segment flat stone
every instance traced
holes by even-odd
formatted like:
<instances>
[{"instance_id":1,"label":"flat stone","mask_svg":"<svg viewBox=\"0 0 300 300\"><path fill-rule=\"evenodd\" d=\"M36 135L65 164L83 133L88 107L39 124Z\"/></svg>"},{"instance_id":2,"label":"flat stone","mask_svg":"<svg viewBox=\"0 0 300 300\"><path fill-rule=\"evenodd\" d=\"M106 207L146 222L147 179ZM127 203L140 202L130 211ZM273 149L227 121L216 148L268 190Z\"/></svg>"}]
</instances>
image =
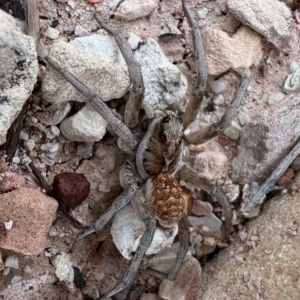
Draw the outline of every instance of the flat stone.
<instances>
[{"instance_id":1,"label":"flat stone","mask_svg":"<svg viewBox=\"0 0 300 300\"><path fill-rule=\"evenodd\" d=\"M58 206L57 201L34 189L23 187L21 187L8 193L0 194L0 221L3 222L7 219L13 220L14 224L11 230L6 231L6 234L0 239L0 248L8 249L23 253L25 255L36 255L42 253L46 245L47 234L51 225Z\"/></svg>"},{"instance_id":2,"label":"flat stone","mask_svg":"<svg viewBox=\"0 0 300 300\"><path fill-rule=\"evenodd\" d=\"M212 214L213 208L209 202L198 200L194 200L192 210L191 212L196 215L199 216L208 216Z\"/></svg>"},{"instance_id":3,"label":"flat stone","mask_svg":"<svg viewBox=\"0 0 300 300\"><path fill-rule=\"evenodd\" d=\"M203 33L203 40L206 53L206 60L208 68L208 73L212 75L217 75L227 70L231 67L238 68L249 68L262 54L261 36L245 26L242 26L233 37L229 37L226 33L220 30L209 30Z\"/></svg>"},{"instance_id":4,"label":"flat stone","mask_svg":"<svg viewBox=\"0 0 300 300\"><path fill-rule=\"evenodd\" d=\"M181 267L179 271L178 275L175 281L170 281L166 279L163 280L159 288L159 296L164 299L171 300L182 300L195 299L199 293L202 287L201 274L201 268L199 262L193 257L192 257L184 263Z\"/></svg>"},{"instance_id":5,"label":"flat stone","mask_svg":"<svg viewBox=\"0 0 300 300\"><path fill-rule=\"evenodd\" d=\"M117 10L114 14L116 18L122 19L128 21L135 20L135 19L147 16L156 8L158 7L158 0L138 1L140 0L124 0L126 1L122 1Z\"/></svg>"},{"instance_id":6,"label":"flat stone","mask_svg":"<svg viewBox=\"0 0 300 300\"><path fill-rule=\"evenodd\" d=\"M157 254L152 257L147 264L147 268L148 267L154 270L167 274L170 270L174 263L175 263L179 249L179 243L175 243L169 248L168 248ZM191 252L189 250L184 258L184 262L188 260L191 256Z\"/></svg>"},{"instance_id":7,"label":"flat stone","mask_svg":"<svg viewBox=\"0 0 300 300\"><path fill-rule=\"evenodd\" d=\"M212 213L210 216L198 217L193 216L189 216L188 219L189 223L195 228L199 227L203 236L210 236L212 235L220 232L222 224L222 221L218 218Z\"/></svg>"},{"instance_id":8,"label":"flat stone","mask_svg":"<svg viewBox=\"0 0 300 300\"><path fill-rule=\"evenodd\" d=\"M0 121L0 144L5 143L7 131L11 126L12 122L16 119L24 104L32 92L34 85L37 80L38 70L38 65L35 41L33 38L22 33L19 29L16 20L10 15L1 10L0 11L0 66L0 84L1 88L0 93L0 108L1 112Z\"/></svg>"},{"instance_id":9,"label":"flat stone","mask_svg":"<svg viewBox=\"0 0 300 300\"><path fill-rule=\"evenodd\" d=\"M274 0L266 0L262 1L258 0L246 0L242 1L236 0L229 0L227 4L229 11L239 20L244 24L261 34L267 38L273 43L278 37L282 37L289 34L289 30L292 20L292 14L289 8L282 1Z\"/></svg>"}]
</instances>

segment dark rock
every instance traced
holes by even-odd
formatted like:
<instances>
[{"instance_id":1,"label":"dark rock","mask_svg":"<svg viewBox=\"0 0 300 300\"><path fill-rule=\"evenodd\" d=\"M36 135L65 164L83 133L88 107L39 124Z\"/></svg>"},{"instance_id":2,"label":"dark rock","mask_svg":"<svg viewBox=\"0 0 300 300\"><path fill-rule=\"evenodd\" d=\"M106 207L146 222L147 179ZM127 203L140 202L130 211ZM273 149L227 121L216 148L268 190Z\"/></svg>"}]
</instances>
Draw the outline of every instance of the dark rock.
<instances>
[{"instance_id":1,"label":"dark rock","mask_svg":"<svg viewBox=\"0 0 300 300\"><path fill-rule=\"evenodd\" d=\"M54 177L53 188L54 191L61 199L66 205L73 209L82 204L83 201L88 197L90 190L90 184L86 178L83 174L74 173L70 173L66 172L67 173L60 173Z\"/></svg>"}]
</instances>

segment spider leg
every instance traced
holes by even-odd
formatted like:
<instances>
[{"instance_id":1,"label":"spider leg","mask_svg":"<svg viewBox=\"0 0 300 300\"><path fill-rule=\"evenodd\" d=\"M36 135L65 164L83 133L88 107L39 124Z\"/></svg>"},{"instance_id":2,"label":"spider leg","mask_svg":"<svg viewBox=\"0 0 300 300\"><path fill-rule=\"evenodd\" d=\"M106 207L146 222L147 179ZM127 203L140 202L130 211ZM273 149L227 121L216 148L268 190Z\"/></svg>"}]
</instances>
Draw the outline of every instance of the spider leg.
<instances>
[{"instance_id":1,"label":"spider leg","mask_svg":"<svg viewBox=\"0 0 300 300\"><path fill-rule=\"evenodd\" d=\"M230 124L236 116L238 108L249 84L250 80L245 74L234 68L230 68L215 78L217 80L222 77L229 73L231 73L240 79L240 84L236 92L232 102L225 113L221 120L216 124L212 124L204 131L193 132L193 133L187 135L185 139L190 144L198 144L203 143L220 134L224 132L224 131Z\"/></svg>"},{"instance_id":2,"label":"spider leg","mask_svg":"<svg viewBox=\"0 0 300 300\"><path fill-rule=\"evenodd\" d=\"M212 185L209 180L205 177L200 175L197 171L190 167L186 165L183 165L179 172L179 175L181 179L191 182L202 189L210 195L222 206L224 210L225 222L227 231L229 229L232 220L233 214L229 201L225 193L220 189L216 186Z\"/></svg>"},{"instance_id":3,"label":"spider leg","mask_svg":"<svg viewBox=\"0 0 300 300\"><path fill-rule=\"evenodd\" d=\"M186 17L192 30L193 43L195 52L196 60L197 82L197 88L194 93L192 99L188 102L185 113L183 117L183 122L186 128L192 121L194 121L197 115L206 90L207 82L207 68L201 34L200 29L191 12L188 6L186 5L185 0L182 0L182 6Z\"/></svg>"},{"instance_id":4,"label":"spider leg","mask_svg":"<svg viewBox=\"0 0 300 300\"><path fill-rule=\"evenodd\" d=\"M105 120L112 128L114 131L131 150L136 147L138 143L136 139L127 126L123 123L117 118L109 107L93 92L88 88L74 76L66 70L58 65L56 62L49 57L45 57L46 61L56 70L69 82L85 97L90 101L90 103L95 109Z\"/></svg>"},{"instance_id":5,"label":"spider leg","mask_svg":"<svg viewBox=\"0 0 300 300\"><path fill-rule=\"evenodd\" d=\"M101 27L113 35L124 58L127 64L128 68L129 76L131 84L130 93L130 98L126 105L125 116L125 123L131 130L138 125L138 119L140 108L142 104L144 93L144 86L142 74L140 65L135 59L129 44L124 36L121 32L107 24L103 22L103 21L98 14L95 14L95 17Z\"/></svg>"},{"instance_id":6,"label":"spider leg","mask_svg":"<svg viewBox=\"0 0 300 300\"><path fill-rule=\"evenodd\" d=\"M156 226L156 219L147 209L139 207L140 214L142 219L146 225L146 229L141 238L139 246L132 259L131 263L122 280L119 284L110 291L103 296L100 300L103 300L113 296L117 293L130 286L136 275L142 260L147 250L150 246L153 238Z\"/></svg>"},{"instance_id":7,"label":"spider leg","mask_svg":"<svg viewBox=\"0 0 300 300\"><path fill-rule=\"evenodd\" d=\"M69 252L71 253L75 250L77 243L85 237L98 231L102 229L112 218L116 213L129 203L129 202L134 196L138 190L138 186L134 177L130 164L126 164L122 166L119 176L121 184L124 188L123 193L117 198L115 200L111 206L102 214L98 220L93 223L90 227L78 235L75 240Z\"/></svg>"},{"instance_id":8,"label":"spider leg","mask_svg":"<svg viewBox=\"0 0 300 300\"><path fill-rule=\"evenodd\" d=\"M187 252L189 248L190 240L189 226L187 218L187 215L184 213L182 218L179 223L179 232L180 230L179 237L179 250L177 254L176 260L174 264L168 274L167 279L173 282L176 278L183 261Z\"/></svg>"}]
</instances>

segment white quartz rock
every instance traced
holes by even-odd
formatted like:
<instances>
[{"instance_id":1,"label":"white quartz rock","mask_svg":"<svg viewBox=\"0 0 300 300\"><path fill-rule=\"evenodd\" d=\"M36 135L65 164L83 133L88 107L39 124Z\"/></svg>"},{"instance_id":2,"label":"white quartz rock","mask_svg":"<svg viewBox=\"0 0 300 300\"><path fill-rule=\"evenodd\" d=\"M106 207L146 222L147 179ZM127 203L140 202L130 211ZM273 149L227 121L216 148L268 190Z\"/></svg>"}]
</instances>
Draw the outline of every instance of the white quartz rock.
<instances>
[{"instance_id":1,"label":"white quartz rock","mask_svg":"<svg viewBox=\"0 0 300 300\"><path fill-rule=\"evenodd\" d=\"M132 205L128 204L119 212L115 215L111 229L111 233L115 244L117 248L123 256L127 259L132 259L132 252L135 252L139 244L140 239L146 228L145 224L140 217L135 211ZM158 253L164 249L170 247L173 243L174 239L178 232L178 225L174 224L172 228L156 228L154 235L153 240L149 248L146 253L146 255L154 254Z\"/></svg>"},{"instance_id":2,"label":"white quartz rock","mask_svg":"<svg viewBox=\"0 0 300 300\"><path fill-rule=\"evenodd\" d=\"M61 123L60 128L61 132L65 137L71 141L84 142L89 143L93 142L98 141L103 137L106 132L106 127L107 123L101 116L90 104L86 104L81 110L74 115L66 119Z\"/></svg>"}]
</instances>

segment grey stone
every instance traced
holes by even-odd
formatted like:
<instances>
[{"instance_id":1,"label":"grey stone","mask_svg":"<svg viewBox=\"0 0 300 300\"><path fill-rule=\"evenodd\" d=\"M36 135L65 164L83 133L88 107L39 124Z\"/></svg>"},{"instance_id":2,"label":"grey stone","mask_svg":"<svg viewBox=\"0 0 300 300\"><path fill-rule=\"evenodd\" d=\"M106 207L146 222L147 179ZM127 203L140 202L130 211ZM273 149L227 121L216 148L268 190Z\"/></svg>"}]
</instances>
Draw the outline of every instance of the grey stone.
<instances>
[{"instance_id":1,"label":"grey stone","mask_svg":"<svg viewBox=\"0 0 300 300\"><path fill-rule=\"evenodd\" d=\"M210 236L216 233L219 233L222 225L222 221L213 214L209 215L211 216L198 217L190 216L188 218L189 223L194 227L199 227L202 231L202 233L200 233L204 236ZM202 230L203 227L208 227L204 229L206 230Z\"/></svg>"},{"instance_id":2,"label":"grey stone","mask_svg":"<svg viewBox=\"0 0 300 300\"><path fill-rule=\"evenodd\" d=\"M187 82L185 77L184 77L176 66L169 62L156 41L152 39L148 39L146 43L142 44L135 53L135 57L141 66L145 88L145 94L143 104L149 107L153 110L157 109L164 110L170 105L177 104L180 99L185 96L187 89Z\"/></svg>"},{"instance_id":3,"label":"grey stone","mask_svg":"<svg viewBox=\"0 0 300 300\"><path fill-rule=\"evenodd\" d=\"M175 262L176 260L177 254L179 250L179 243L175 243L169 248L168 248L157 254L152 257L147 264L147 267L158 271L164 273L168 273ZM184 258L184 262L189 259L191 256L191 254L189 250Z\"/></svg>"},{"instance_id":4,"label":"grey stone","mask_svg":"<svg viewBox=\"0 0 300 300\"><path fill-rule=\"evenodd\" d=\"M249 182L255 181L261 183L268 177L280 162L288 153L291 149L300 135L300 125L299 121L300 109L300 98L291 98L283 104L279 106L275 106L272 110L267 110L263 112L262 116L257 117L243 127L241 133L240 144L237 157L232 160L232 180L243 184Z\"/></svg>"},{"instance_id":5,"label":"grey stone","mask_svg":"<svg viewBox=\"0 0 300 300\"><path fill-rule=\"evenodd\" d=\"M230 12L239 20L244 24L261 34L267 38L272 42L276 41L277 37L282 37L289 34L289 30L292 20L292 14L289 8L282 1L274 0L266 0L262 1L258 0L246 0L242 1L236 0L229 0L227 3Z\"/></svg>"},{"instance_id":6,"label":"grey stone","mask_svg":"<svg viewBox=\"0 0 300 300\"><path fill-rule=\"evenodd\" d=\"M138 1L140 0L124 0L126 1L122 1L114 15L117 18L129 21L134 20L138 18L144 17L150 14L158 5L158 0Z\"/></svg>"},{"instance_id":7,"label":"grey stone","mask_svg":"<svg viewBox=\"0 0 300 300\"><path fill-rule=\"evenodd\" d=\"M78 24L75 28L75 32L74 32L76 36L81 37L88 36L89 34L89 33L86 29L79 25Z\"/></svg>"},{"instance_id":8,"label":"grey stone","mask_svg":"<svg viewBox=\"0 0 300 300\"><path fill-rule=\"evenodd\" d=\"M283 88L283 90L285 93L289 93L298 92L300 89L300 69L299 67L296 71L289 75L285 81Z\"/></svg>"},{"instance_id":9,"label":"grey stone","mask_svg":"<svg viewBox=\"0 0 300 300\"><path fill-rule=\"evenodd\" d=\"M17 23L13 17L1 10L0 11L0 67L0 109L1 113L0 120L0 144L5 143L7 131L10 127L12 123L17 117L27 99L31 94L38 76L38 63L37 59L36 46L33 38L22 33L19 29Z\"/></svg>"},{"instance_id":10,"label":"grey stone","mask_svg":"<svg viewBox=\"0 0 300 300\"><path fill-rule=\"evenodd\" d=\"M11 268L18 269L19 267L19 262L18 257L14 255L11 255L7 257L5 261L5 267L7 268Z\"/></svg>"},{"instance_id":11,"label":"grey stone","mask_svg":"<svg viewBox=\"0 0 300 300\"><path fill-rule=\"evenodd\" d=\"M246 113L242 111L240 111L238 115L238 117L239 121L242 126L248 123L250 120L249 114Z\"/></svg>"}]
</instances>

